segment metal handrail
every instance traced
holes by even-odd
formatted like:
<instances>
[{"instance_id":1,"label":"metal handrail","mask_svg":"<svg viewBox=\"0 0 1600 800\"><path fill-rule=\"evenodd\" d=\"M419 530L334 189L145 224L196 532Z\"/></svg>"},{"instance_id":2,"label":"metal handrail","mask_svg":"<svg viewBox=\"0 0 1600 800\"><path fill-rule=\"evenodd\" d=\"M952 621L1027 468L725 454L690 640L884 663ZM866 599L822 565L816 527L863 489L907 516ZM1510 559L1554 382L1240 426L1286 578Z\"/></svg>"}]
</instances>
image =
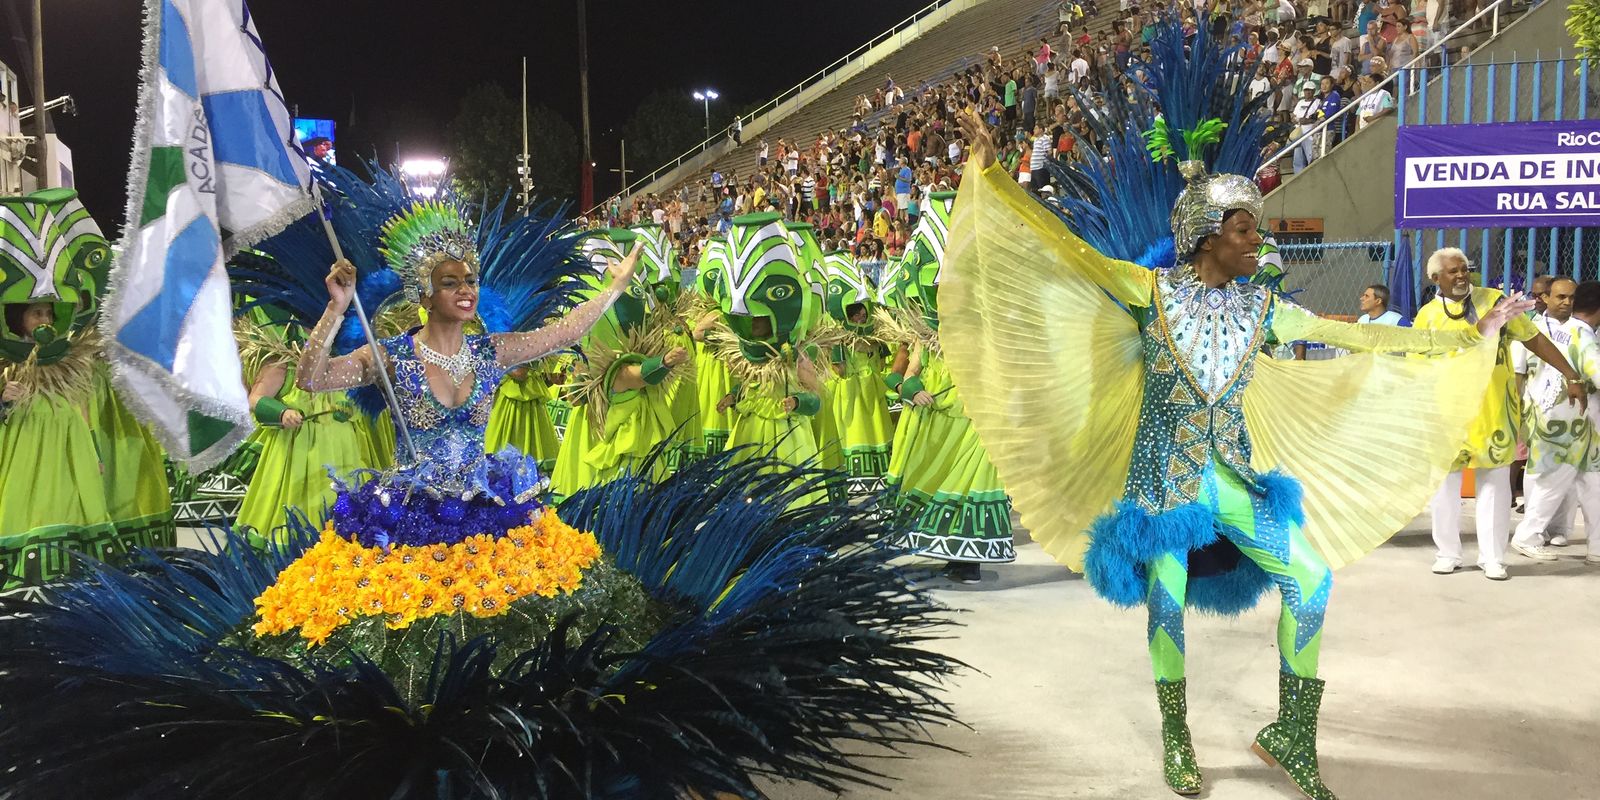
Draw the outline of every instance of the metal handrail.
<instances>
[{"instance_id":1,"label":"metal handrail","mask_svg":"<svg viewBox=\"0 0 1600 800\"><path fill-rule=\"evenodd\" d=\"M1399 76L1441 48L1451 39L1484 16L1488 15L1492 17L1491 39L1499 34L1499 12L1502 5L1507 4L1510 0L1494 0L1494 2L1446 34L1403 66L1391 69L1390 74L1367 91L1355 97L1342 109L1316 125L1263 161L1257 172L1271 165L1276 165L1279 160L1290 154L1306 140L1325 133L1332 123L1359 108L1361 99L1378 91L1391 82L1397 82ZM1319 157L1327 155L1327 136L1322 135Z\"/></svg>"},{"instance_id":2,"label":"metal handrail","mask_svg":"<svg viewBox=\"0 0 1600 800\"><path fill-rule=\"evenodd\" d=\"M753 119L778 107L803 91L816 85L831 74L938 9L958 0L934 0L926 6L877 36L853 50L756 109L744 115L737 115L736 120ZM724 140L733 126L730 124L666 164L625 186L616 194L609 196L584 213L589 214L603 207L614 198L628 196L639 187L655 181L662 174L681 166L684 162L708 149L714 144Z\"/></svg>"}]
</instances>

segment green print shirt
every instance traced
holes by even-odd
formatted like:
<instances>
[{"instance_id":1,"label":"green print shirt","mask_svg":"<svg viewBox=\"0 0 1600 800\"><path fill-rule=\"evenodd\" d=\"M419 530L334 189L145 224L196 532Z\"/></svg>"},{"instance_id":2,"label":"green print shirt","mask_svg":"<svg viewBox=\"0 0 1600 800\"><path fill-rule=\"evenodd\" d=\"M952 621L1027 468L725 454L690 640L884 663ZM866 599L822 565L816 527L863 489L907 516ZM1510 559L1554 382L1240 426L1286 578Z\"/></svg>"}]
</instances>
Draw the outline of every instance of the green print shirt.
<instances>
[{"instance_id":1,"label":"green print shirt","mask_svg":"<svg viewBox=\"0 0 1600 800\"><path fill-rule=\"evenodd\" d=\"M1559 371L1537 359L1530 359L1531 371L1525 388L1523 415L1529 449L1527 472L1537 474L1565 465L1575 466L1579 471L1600 471L1600 436L1595 431L1594 416L1599 412L1592 406L1586 415L1567 400L1564 378ZM1588 384L1591 392L1600 381L1600 343L1593 328L1575 317L1563 324L1543 317L1541 328Z\"/></svg>"}]
</instances>

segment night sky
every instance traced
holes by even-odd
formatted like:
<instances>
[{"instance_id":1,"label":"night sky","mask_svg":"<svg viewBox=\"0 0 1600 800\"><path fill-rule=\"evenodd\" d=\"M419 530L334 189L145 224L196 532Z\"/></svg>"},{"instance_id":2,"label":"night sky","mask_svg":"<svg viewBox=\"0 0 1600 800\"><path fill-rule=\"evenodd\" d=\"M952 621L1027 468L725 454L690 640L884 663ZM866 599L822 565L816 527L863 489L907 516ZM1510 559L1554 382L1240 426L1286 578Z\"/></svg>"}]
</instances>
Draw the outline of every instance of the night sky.
<instances>
[{"instance_id":1,"label":"night sky","mask_svg":"<svg viewBox=\"0 0 1600 800\"><path fill-rule=\"evenodd\" d=\"M529 57L529 102L546 104L565 116L580 135L575 0L508 2L504 0L330 0L320 3L252 0L250 8L286 98L301 116L333 118L339 127L340 157L370 156L375 145L383 162L391 163L397 148L408 157L445 154L445 125L455 116L463 90L485 81L498 81L514 98L520 86L520 58ZM640 0L590 0L588 7L591 112L597 200L617 190L617 132L639 101L652 90L712 86L737 107L764 102L925 5L928 0L819 0L785 5L743 1L647 2ZM78 116L54 115L56 129L73 152L78 187L85 203L110 236L121 224L138 77L142 3L134 0L47 0L45 18L46 92L51 98L70 93L77 102ZM23 75L10 17L0 9L0 58ZM14 5L27 26L29 0L0 0Z\"/></svg>"}]
</instances>

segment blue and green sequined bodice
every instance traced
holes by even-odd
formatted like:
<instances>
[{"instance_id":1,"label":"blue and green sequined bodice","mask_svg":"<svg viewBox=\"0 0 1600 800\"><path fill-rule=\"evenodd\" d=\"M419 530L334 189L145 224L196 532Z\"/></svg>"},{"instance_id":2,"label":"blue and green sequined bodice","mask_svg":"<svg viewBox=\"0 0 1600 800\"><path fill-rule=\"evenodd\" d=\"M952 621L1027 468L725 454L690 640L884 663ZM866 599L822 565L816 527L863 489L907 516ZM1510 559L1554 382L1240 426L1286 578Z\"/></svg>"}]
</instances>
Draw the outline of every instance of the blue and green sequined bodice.
<instances>
[{"instance_id":1,"label":"blue and green sequined bodice","mask_svg":"<svg viewBox=\"0 0 1600 800\"><path fill-rule=\"evenodd\" d=\"M396 397L420 461L430 462L444 475L457 477L465 484L470 473L483 463L485 434L496 389L507 371L497 364L495 347L490 335L468 335L463 345L473 355L472 389L466 401L455 407L447 407L437 399L428 383L424 364L417 355L412 332L381 341L393 372Z\"/></svg>"},{"instance_id":2,"label":"blue and green sequined bodice","mask_svg":"<svg viewBox=\"0 0 1600 800\"><path fill-rule=\"evenodd\" d=\"M1251 445L1242 408L1243 390L1253 375L1254 363L1266 334L1272 296L1263 287L1233 282L1211 289L1192 279L1176 281L1170 272L1157 277L1151 306L1134 310L1140 324L1146 370L1140 421L1124 497L1156 514L1198 499L1203 473L1214 457L1253 485L1256 479L1250 467Z\"/></svg>"}]
</instances>

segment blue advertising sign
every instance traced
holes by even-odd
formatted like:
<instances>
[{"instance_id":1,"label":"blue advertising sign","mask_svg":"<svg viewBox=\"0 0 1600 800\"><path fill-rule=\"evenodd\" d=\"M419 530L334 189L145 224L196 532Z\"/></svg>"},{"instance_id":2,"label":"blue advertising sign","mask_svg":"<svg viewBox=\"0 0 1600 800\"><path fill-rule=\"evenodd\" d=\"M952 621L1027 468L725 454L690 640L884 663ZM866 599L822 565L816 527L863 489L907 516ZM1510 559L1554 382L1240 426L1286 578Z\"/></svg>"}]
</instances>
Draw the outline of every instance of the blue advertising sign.
<instances>
[{"instance_id":1,"label":"blue advertising sign","mask_svg":"<svg viewBox=\"0 0 1600 800\"><path fill-rule=\"evenodd\" d=\"M1571 120L1567 121L1405 126L1398 127L1396 158L1395 222L1397 228L1572 227L1600 226L1600 120Z\"/></svg>"}]
</instances>

